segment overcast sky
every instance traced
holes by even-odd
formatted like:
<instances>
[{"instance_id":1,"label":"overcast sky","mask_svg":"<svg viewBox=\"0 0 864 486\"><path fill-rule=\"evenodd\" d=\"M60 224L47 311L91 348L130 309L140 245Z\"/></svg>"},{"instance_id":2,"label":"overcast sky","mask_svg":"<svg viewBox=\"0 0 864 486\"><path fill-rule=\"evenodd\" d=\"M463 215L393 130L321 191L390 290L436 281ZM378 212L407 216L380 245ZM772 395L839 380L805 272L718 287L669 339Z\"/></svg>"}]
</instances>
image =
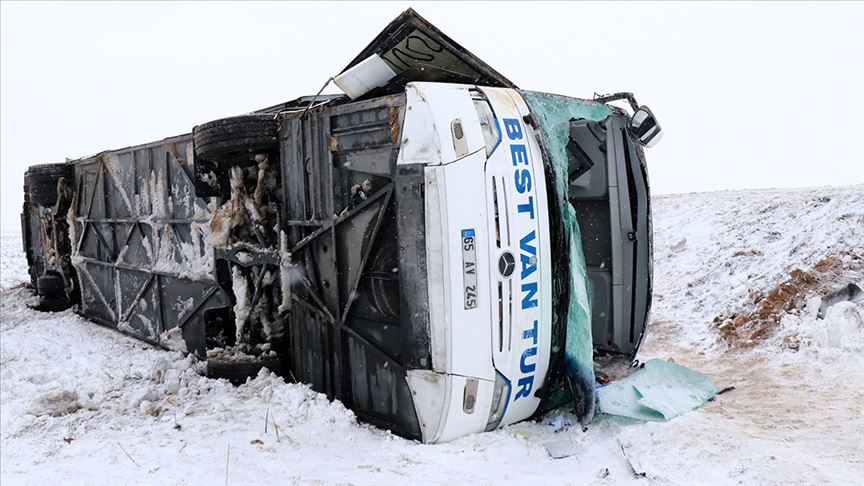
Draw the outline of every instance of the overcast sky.
<instances>
[{"instance_id":1,"label":"overcast sky","mask_svg":"<svg viewBox=\"0 0 864 486\"><path fill-rule=\"evenodd\" d=\"M595 92L631 91L654 111L666 132L662 143L646 152L654 193L751 188L841 185L864 182L864 158L860 144L864 131L864 3L591 4L531 3L426 4L422 3L339 4L255 3L3 3L0 10L0 91L2 114L0 148L0 224L4 231L18 230L24 169L30 164L56 162L187 132L198 123L271 105L306 94L314 94L328 77L340 71L388 22L409 6L522 88L590 98Z\"/></svg>"}]
</instances>

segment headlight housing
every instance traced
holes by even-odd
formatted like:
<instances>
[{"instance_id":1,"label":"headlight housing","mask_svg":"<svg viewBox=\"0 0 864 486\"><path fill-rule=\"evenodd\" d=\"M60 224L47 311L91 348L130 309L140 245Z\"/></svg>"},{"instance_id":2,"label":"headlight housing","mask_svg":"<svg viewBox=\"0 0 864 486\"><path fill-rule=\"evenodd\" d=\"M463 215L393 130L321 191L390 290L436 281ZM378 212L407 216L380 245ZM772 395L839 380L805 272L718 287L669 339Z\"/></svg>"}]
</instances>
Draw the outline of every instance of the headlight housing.
<instances>
[{"instance_id":1,"label":"headlight housing","mask_svg":"<svg viewBox=\"0 0 864 486\"><path fill-rule=\"evenodd\" d=\"M490 431L498 428L506 412L507 407L509 403L511 391L511 384L509 380L496 370L496 378L493 392L492 405L486 427L485 431Z\"/></svg>"}]
</instances>

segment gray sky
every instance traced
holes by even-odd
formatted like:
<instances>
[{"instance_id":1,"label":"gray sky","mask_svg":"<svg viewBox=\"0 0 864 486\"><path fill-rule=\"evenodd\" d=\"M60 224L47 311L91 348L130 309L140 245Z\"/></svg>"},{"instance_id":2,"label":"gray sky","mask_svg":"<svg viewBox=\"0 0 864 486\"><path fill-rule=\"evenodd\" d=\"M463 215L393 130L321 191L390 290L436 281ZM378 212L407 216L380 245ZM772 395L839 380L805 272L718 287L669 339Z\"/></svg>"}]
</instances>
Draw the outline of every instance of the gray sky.
<instances>
[{"instance_id":1,"label":"gray sky","mask_svg":"<svg viewBox=\"0 0 864 486\"><path fill-rule=\"evenodd\" d=\"M267 106L317 91L328 77L338 72L392 19L409 6L522 88L590 98L594 92L633 91L640 102L651 106L666 131L662 143L647 152L652 186L656 193L748 188L841 185L864 182L864 159L859 142L864 131L864 3L591 4L535 3L426 4L417 2L369 4L225 3L4 3L0 7L0 112L0 224L4 231L18 230L24 169L30 164L56 162L187 132L198 123Z\"/></svg>"}]
</instances>

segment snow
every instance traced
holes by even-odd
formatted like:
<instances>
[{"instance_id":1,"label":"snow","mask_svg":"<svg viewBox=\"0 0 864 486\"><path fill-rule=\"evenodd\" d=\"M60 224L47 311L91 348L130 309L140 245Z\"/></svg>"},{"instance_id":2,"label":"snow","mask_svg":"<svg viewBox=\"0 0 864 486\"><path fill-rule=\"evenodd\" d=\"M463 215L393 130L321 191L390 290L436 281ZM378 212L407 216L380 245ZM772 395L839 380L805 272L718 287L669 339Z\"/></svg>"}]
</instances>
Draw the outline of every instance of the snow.
<instances>
[{"instance_id":1,"label":"snow","mask_svg":"<svg viewBox=\"0 0 864 486\"><path fill-rule=\"evenodd\" d=\"M0 234L0 290L5 290L23 283L30 281L27 265L26 258L24 254L21 237L19 233L4 233Z\"/></svg>"},{"instance_id":2,"label":"snow","mask_svg":"<svg viewBox=\"0 0 864 486\"><path fill-rule=\"evenodd\" d=\"M235 304L233 308L236 322L236 340L239 344L245 342L245 336L247 320L252 309L250 308L251 294L246 276L242 272L239 266L232 267L232 290L236 300Z\"/></svg>"},{"instance_id":3,"label":"snow","mask_svg":"<svg viewBox=\"0 0 864 486\"><path fill-rule=\"evenodd\" d=\"M201 365L180 353L161 350L85 320L69 311L49 315L28 309L34 298L20 284L28 280L19 238L3 234L0 262L0 481L5 486L62 480L70 484L448 484L455 483L498 484L634 484L648 481L672 484L713 483L857 483L864 472L864 379L859 363L864 344L864 303L842 302L828 309L825 319L817 319L818 302L811 296L802 307L787 311L770 337L743 347L725 340L711 327L714 317L748 310L755 294L769 292L797 268L807 270L826 256L841 256L850 270L835 283L837 288L857 279L864 259L864 186L840 188L728 192L655 197L655 296L649 335L639 359L665 358L709 374L721 388L735 386L700 409L664 423L641 423L601 416L584 433L569 414L556 413L538 422L524 422L494 432L476 434L441 445L422 445L358 422L350 411L305 386L286 382L265 372L240 387L201 376ZM543 445L574 454L553 460ZM634 469L649 479L637 479Z\"/></svg>"}]
</instances>

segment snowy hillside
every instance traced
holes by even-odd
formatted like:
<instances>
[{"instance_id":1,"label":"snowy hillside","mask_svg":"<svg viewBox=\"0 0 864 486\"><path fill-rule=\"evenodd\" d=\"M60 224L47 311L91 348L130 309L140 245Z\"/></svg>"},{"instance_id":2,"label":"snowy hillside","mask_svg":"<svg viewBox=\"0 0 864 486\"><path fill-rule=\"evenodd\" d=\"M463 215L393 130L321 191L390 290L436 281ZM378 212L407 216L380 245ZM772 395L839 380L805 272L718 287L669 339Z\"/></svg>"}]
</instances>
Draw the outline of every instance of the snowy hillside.
<instances>
[{"instance_id":1,"label":"snowy hillside","mask_svg":"<svg viewBox=\"0 0 864 486\"><path fill-rule=\"evenodd\" d=\"M667 196L654 198L655 295L648 338L639 359L666 358L710 374L721 388L735 386L701 409L664 423L638 423L601 417L585 432L552 414L547 420L517 424L495 432L477 434L442 445L421 445L358 422L350 411L301 385L291 384L264 374L240 387L201 377L199 364L176 353L160 350L86 321L71 312L44 314L27 309L30 292L18 284L28 280L18 237L3 235L0 265L0 390L1 402L0 482L3 486L62 482L69 485L166 484L524 484L644 484L643 475L665 484L799 483L857 483L864 474L864 380L859 367L864 346L864 304L840 303L828 309L825 320L816 319L817 293L853 282L864 282L864 186L839 188L729 192ZM551 460L543 444L552 441L571 443L579 453L565 459Z\"/></svg>"}]
</instances>

